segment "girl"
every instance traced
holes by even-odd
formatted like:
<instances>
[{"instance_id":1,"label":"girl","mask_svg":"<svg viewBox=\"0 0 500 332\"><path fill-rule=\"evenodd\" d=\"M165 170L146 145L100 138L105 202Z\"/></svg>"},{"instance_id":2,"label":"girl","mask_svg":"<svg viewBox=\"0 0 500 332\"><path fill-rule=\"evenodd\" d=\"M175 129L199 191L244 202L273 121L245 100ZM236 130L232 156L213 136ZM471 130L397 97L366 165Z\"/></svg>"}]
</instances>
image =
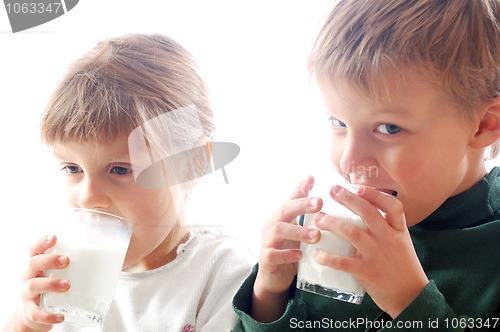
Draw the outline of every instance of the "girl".
<instances>
[{"instance_id":1,"label":"girl","mask_svg":"<svg viewBox=\"0 0 500 332\"><path fill-rule=\"evenodd\" d=\"M141 35L135 34L100 42L93 50L73 64L53 95L43 116L41 127L42 140L53 149L64 177L69 206L99 210L121 216L133 224L134 230L114 299L103 326L103 331L228 331L235 323L230 301L239 285L248 273L253 260L249 251L234 239L212 230L186 225L183 210L191 189L210 164L210 136L214 130L213 115L209 103L205 84L199 75L191 55L175 41L162 35ZM71 286L71 280L46 279L43 272L48 269L62 269L71 264L71 257L46 253L57 241L56 236L48 236L33 244L30 250L31 257L22 292L22 305L4 331L47 331L51 329L70 331L73 327L64 325L64 315L45 312L39 308L40 295L46 292L66 292Z\"/></svg>"}]
</instances>

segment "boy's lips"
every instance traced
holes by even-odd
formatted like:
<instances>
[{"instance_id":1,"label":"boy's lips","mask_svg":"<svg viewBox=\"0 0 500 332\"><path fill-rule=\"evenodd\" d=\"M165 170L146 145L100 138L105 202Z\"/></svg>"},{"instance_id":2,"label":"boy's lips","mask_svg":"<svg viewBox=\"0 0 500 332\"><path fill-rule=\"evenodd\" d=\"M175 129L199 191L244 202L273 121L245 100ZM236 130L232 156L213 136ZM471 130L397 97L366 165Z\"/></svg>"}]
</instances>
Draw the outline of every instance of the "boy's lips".
<instances>
[{"instance_id":1,"label":"boy's lips","mask_svg":"<svg viewBox=\"0 0 500 332\"><path fill-rule=\"evenodd\" d=\"M397 197L397 191L390 189L376 188L377 191L378 189L378 191L392 196Z\"/></svg>"},{"instance_id":2,"label":"boy's lips","mask_svg":"<svg viewBox=\"0 0 500 332\"><path fill-rule=\"evenodd\" d=\"M351 184L357 187L362 186L369 187L374 189L382 193L396 197L397 197L398 192L392 189L378 187L365 184Z\"/></svg>"}]
</instances>

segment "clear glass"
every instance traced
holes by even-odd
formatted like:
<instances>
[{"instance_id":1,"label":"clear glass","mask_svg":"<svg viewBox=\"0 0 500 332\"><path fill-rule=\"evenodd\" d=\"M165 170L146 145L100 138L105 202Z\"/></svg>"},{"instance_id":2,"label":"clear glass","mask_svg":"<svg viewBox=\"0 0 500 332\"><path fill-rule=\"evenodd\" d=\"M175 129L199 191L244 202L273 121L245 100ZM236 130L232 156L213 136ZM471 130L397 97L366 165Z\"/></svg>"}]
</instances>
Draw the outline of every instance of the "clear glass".
<instances>
[{"instance_id":1,"label":"clear glass","mask_svg":"<svg viewBox=\"0 0 500 332\"><path fill-rule=\"evenodd\" d=\"M66 293L55 293L51 292L42 294L40 306L45 311L65 314L65 323L82 327L93 326L101 327L113 298L115 289L128 247L132 232L132 226L120 217L98 211L75 208L68 211L57 217L57 229L54 233L58 236L57 244L47 252L61 254L70 257L70 265L64 269L45 270L45 277L69 280L72 285Z\"/></svg>"},{"instance_id":2,"label":"clear glass","mask_svg":"<svg viewBox=\"0 0 500 332\"><path fill-rule=\"evenodd\" d=\"M302 258L299 262L297 280L297 288L308 292L355 304L361 304L365 291L354 276L348 273L319 264L313 257L313 253L315 249L319 248L325 251L340 256L351 257L356 254L356 249L350 242L333 232L321 230L321 238L319 242L315 244L309 244L301 243L300 248L303 254ZM353 222L360 227L364 227L364 223L361 218L343 206L336 202L327 194L322 194L316 190L311 193L311 197L318 196L323 199L323 205L322 212L335 216L349 222ZM315 214L307 214L300 219L303 226L316 228L313 221Z\"/></svg>"}]
</instances>

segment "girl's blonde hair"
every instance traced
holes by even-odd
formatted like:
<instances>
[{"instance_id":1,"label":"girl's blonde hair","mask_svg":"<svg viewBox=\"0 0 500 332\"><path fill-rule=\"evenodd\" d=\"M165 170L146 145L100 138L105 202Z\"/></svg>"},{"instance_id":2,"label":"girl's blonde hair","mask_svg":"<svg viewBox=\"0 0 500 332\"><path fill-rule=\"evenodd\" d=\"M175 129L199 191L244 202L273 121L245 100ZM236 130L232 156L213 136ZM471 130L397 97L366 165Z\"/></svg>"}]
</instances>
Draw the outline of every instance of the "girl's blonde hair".
<instances>
[{"instance_id":1,"label":"girl's blonde hair","mask_svg":"<svg viewBox=\"0 0 500 332\"><path fill-rule=\"evenodd\" d=\"M91 51L72 64L53 94L43 115L41 123L41 133L42 141L47 144L81 141L102 144L120 137L126 138L134 130L152 122L163 124L161 132L148 131L145 137L156 150L161 150L160 155L166 156L178 151L178 147L194 147L204 145L215 129L212 111L206 85L198 73L198 69L191 55L178 43L169 37L158 34L130 34L124 36L99 42ZM193 173L202 174L209 164L209 154L194 154L190 166ZM174 116L162 116L170 113L175 112ZM187 109L197 112L182 112Z\"/></svg>"},{"instance_id":2,"label":"girl's blonde hair","mask_svg":"<svg viewBox=\"0 0 500 332\"><path fill-rule=\"evenodd\" d=\"M496 0L454 0L448 1L426 0L341 0L336 3L327 17L314 45L309 61L310 72L320 80L332 82L338 79L347 81L361 91L373 97L387 94L388 79L386 75L388 70L396 71L403 75L405 69L412 68L416 69L439 86L448 97L470 117L476 105L500 95L500 2ZM492 156L497 154L496 144L492 148Z\"/></svg>"}]
</instances>

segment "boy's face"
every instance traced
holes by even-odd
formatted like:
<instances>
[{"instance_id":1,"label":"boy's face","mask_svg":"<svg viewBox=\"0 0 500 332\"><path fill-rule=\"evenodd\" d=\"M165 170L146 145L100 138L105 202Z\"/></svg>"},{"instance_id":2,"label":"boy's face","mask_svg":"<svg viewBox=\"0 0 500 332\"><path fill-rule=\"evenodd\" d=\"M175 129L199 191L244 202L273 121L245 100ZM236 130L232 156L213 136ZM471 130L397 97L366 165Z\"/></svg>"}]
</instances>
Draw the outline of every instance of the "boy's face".
<instances>
[{"instance_id":1,"label":"boy's face","mask_svg":"<svg viewBox=\"0 0 500 332\"><path fill-rule=\"evenodd\" d=\"M53 151L60 166L70 206L98 210L114 214L123 217L134 225L134 232L124 265L125 268L138 265L147 266L148 257L167 237L178 224L175 206L168 188L158 190L143 188L135 183L128 151L127 137L104 144L72 142L61 144L54 144Z\"/></svg>"},{"instance_id":2,"label":"boy's face","mask_svg":"<svg viewBox=\"0 0 500 332\"><path fill-rule=\"evenodd\" d=\"M323 84L322 88L332 123L331 144L331 159L338 172L352 183L370 186L388 193L397 192L397 197L403 204L408 226L414 225L433 213L448 197L461 193L478 181L486 172L482 157L484 152L479 149L473 149L468 145L477 130L478 121L466 119L457 107L431 84L412 75L408 75L406 81L389 87L391 96L390 100L371 100L361 95L347 84Z\"/></svg>"}]
</instances>

